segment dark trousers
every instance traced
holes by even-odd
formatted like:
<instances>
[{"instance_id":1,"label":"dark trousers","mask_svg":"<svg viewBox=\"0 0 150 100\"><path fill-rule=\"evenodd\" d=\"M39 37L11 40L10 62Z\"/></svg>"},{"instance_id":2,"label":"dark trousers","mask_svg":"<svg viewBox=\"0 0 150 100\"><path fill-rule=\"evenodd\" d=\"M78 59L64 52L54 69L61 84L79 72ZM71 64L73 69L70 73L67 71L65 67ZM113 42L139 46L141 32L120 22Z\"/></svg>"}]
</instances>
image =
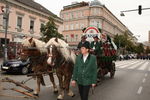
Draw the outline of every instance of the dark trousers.
<instances>
[{"instance_id":1,"label":"dark trousers","mask_svg":"<svg viewBox=\"0 0 150 100\"><path fill-rule=\"evenodd\" d=\"M91 85L84 86L82 85L78 85L80 95L81 99L82 100L88 100L89 91L91 86Z\"/></svg>"}]
</instances>

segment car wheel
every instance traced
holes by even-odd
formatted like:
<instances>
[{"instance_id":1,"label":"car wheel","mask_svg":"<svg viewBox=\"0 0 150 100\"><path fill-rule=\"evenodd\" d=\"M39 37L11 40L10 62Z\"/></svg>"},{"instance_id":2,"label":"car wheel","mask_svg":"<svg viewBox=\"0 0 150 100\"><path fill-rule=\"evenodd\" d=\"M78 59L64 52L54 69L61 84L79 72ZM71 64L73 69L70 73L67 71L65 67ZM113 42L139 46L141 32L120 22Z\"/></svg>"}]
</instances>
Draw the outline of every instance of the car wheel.
<instances>
[{"instance_id":1,"label":"car wheel","mask_svg":"<svg viewBox=\"0 0 150 100\"><path fill-rule=\"evenodd\" d=\"M27 67L23 67L21 72L23 73L21 74L25 74L24 75L28 73L29 71Z\"/></svg>"}]
</instances>

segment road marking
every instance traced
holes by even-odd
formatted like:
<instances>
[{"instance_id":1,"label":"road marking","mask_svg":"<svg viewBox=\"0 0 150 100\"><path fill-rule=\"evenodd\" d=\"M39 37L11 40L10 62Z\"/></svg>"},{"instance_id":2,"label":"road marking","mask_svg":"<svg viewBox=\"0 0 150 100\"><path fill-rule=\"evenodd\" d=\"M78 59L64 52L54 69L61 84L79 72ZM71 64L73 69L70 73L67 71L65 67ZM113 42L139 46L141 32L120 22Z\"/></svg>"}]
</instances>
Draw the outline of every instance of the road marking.
<instances>
[{"instance_id":1,"label":"road marking","mask_svg":"<svg viewBox=\"0 0 150 100\"><path fill-rule=\"evenodd\" d=\"M126 62L122 62L118 64L116 62L116 67L124 65L127 65L133 62L136 62L134 61L130 61Z\"/></svg>"},{"instance_id":2,"label":"road marking","mask_svg":"<svg viewBox=\"0 0 150 100\"><path fill-rule=\"evenodd\" d=\"M130 66L131 66L139 61L135 61L137 62L133 62L123 66L118 67L120 68L124 68Z\"/></svg>"},{"instance_id":3,"label":"road marking","mask_svg":"<svg viewBox=\"0 0 150 100\"><path fill-rule=\"evenodd\" d=\"M133 69L137 67L144 62L139 62L141 63L138 63L128 68L129 69Z\"/></svg>"},{"instance_id":4,"label":"road marking","mask_svg":"<svg viewBox=\"0 0 150 100\"><path fill-rule=\"evenodd\" d=\"M144 87L140 86L137 92L137 94L141 94L143 88Z\"/></svg>"},{"instance_id":5,"label":"road marking","mask_svg":"<svg viewBox=\"0 0 150 100\"><path fill-rule=\"evenodd\" d=\"M144 78L142 82L145 83L146 79Z\"/></svg>"},{"instance_id":6,"label":"road marking","mask_svg":"<svg viewBox=\"0 0 150 100\"><path fill-rule=\"evenodd\" d=\"M144 63L140 68L137 69L140 70L145 70L147 66L149 63L150 62L148 62Z\"/></svg>"},{"instance_id":7,"label":"road marking","mask_svg":"<svg viewBox=\"0 0 150 100\"><path fill-rule=\"evenodd\" d=\"M149 75L146 73L145 76L146 77Z\"/></svg>"},{"instance_id":8,"label":"road marking","mask_svg":"<svg viewBox=\"0 0 150 100\"><path fill-rule=\"evenodd\" d=\"M47 87L52 87L53 85L52 84L50 85L44 86ZM57 82L56 85L59 85Z\"/></svg>"}]
</instances>

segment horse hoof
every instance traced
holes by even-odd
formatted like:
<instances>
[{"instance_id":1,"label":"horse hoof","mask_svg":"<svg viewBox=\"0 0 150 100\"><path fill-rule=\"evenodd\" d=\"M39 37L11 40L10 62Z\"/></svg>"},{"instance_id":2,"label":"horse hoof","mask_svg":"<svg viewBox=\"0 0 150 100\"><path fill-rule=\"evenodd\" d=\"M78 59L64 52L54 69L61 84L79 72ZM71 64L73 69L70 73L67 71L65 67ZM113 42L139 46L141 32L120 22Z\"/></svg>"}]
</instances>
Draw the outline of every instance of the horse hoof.
<instances>
[{"instance_id":1,"label":"horse hoof","mask_svg":"<svg viewBox=\"0 0 150 100\"><path fill-rule=\"evenodd\" d=\"M28 91L29 93L33 92L33 89L32 89Z\"/></svg>"},{"instance_id":2,"label":"horse hoof","mask_svg":"<svg viewBox=\"0 0 150 100\"><path fill-rule=\"evenodd\" d=\"M32 94L36 96L39 97L39 94L34 94L36 93Z\"/></svg>"},{"instance_id":3,"label":"horse hoof","mask_svg":"<svg viewBox=\"0 0 150 100\"><path fill-rule=\"evenodd\" d=\"M71 97L73 97L71 98L75 97L75 95L74 93Z\"/></svg>"},{"instance_id":4,"label":"horse hoof","mask_svg":"<svg viewBox=\"0 0 150 100\"><path fill-rule=\"evenodd\" d=\"M58 92L59 91L54 91L54 94L57 94Z\"/></svg>"},{"instance_id":5,"label":"horse hoof","mask_svg":"<svg viewBox=\"0 0 150 100\"><path fill-rule=\"evenodd\" d=\"M62 99L58 99L57 97L57 100L64 100Z\"/></svg>"}]
</instances>

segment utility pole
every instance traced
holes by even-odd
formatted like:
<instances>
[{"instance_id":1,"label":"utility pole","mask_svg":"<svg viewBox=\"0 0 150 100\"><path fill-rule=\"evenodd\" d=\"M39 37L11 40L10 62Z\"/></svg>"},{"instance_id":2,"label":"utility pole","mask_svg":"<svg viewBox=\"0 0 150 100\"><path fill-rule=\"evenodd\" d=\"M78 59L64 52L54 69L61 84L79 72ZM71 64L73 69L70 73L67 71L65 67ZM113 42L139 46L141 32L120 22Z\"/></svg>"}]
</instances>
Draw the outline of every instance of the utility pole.
<instances>
[{"instance_id":1,"label":"utility pole","mask_svg":"<svg viewBox=\"0 0 150 100\"><path fill-rule=\"evenodd\" d=\"M4 25L5 31L5 40L4 53L4 63L6 61L8 57L7 52L7 39L8 27L9 17L10 9L8 4L7 3L5 7L1 7L2 9L1 8L3 15L3 20L4 18L6 22L5 23L5 27Z\"/></svg>"}]
</instances>

